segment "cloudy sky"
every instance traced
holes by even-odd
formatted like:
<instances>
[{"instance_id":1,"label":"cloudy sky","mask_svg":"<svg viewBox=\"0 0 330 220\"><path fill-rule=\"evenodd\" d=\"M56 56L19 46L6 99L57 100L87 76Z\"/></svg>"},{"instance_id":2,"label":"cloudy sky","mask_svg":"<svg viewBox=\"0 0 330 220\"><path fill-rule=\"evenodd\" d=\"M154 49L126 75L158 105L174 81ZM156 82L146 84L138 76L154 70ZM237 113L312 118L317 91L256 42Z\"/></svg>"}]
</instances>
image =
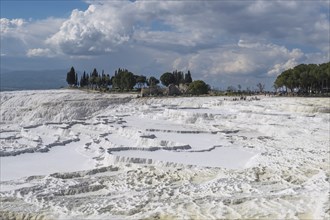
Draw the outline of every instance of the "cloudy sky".
<instances>
[{"instance_id":1,"label":"cloudy sky","mask_svg":"<svg viewBox=\"0 0 330 220\"><path fill-rule=\"evenodd\" d=\"M119 67L124 67L137 74L160 76L163 72L175 70L191 71L194 79L202 79L214 87L226 88L230 85L254 88L257 82L263 82L270 89L275 77L284 70L301 63L321 63L329 61L329 16L330 0L215 0L205 1L192 0L170 1L123 1L102 0L34 1L1 0L1 68L12 70L68 69L73 65L77 70L90 72L94 67L111 74Z\"/></svg>"}]
</instances>

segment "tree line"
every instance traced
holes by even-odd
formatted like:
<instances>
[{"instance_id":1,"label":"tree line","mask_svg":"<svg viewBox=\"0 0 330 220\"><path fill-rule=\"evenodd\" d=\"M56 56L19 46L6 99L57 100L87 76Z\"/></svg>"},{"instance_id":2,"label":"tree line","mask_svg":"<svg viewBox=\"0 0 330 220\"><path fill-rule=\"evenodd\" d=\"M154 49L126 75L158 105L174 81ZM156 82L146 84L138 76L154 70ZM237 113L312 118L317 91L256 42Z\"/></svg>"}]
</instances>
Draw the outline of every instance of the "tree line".
<instances>
[{"instance_id":1,"label":"tree line","mask_svg":"<svg viewBox=\"0 0 330 220\"><path fill-rule=\"evenodd\" d=\"M79 81L78 76L73 66L70 70L67 74L66 80L70 87L76 87L85 88L104 91L111 89L117 91L130 91L135 88L139 90L144 87L156 87L161 81L161 84L167 87L171 84L178 86L181 84L187 85L189 90L191 94L205 94L209 91L209 87L204 81L200 80L193 81L192 78L191 73L189 70L185 73L181 71L166 72L161 75L159 81L156 77L152 76L148 78L143 75L136 75L126 69L118 68L120 69L116 70L113 76L104 73L104 70L100 75L95 67L89 75L84 71Z\"/></svg>"},{"instance_id":2,"label":"tree line","mask_svg":"<svg viewBox=\"0 0 330 220\"><path fill-rule=\"evenodd\" d=\"M290 91L291 92L296 91L302 93L326 93L330 92L330 62L326 63L318 64L301 64L294 67L294 68L283 71L276 79L274 83L274 88L277 90L281 90L286 92Z\"/></svg>"}]
</instances>

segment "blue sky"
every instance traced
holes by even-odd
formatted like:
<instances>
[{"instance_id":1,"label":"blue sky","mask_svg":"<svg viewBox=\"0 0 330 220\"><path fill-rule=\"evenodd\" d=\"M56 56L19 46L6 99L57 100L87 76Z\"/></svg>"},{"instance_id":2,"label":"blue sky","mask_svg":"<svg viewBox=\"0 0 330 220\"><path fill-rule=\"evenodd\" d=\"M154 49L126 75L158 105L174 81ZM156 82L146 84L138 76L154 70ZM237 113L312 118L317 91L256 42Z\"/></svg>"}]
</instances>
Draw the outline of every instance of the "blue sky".
<instances>
[{"instance_id":1,"label":"blue sky","mask_svg":"<svg viewBox=\"0 0 330 220\"><path fill-rule=\"evenodd\" d=\"M31 19L36 20L41 19L45 19L49 17L69 17L73 9L86 10L89 5L85 2L78 0L37 0L33 1L27 0L1 0L1 17L4 18L14 19L17 18L22 18L27 20Z\"/></svg>"},{"instance_id":2,"label":"blue sky","mask_svg":"<svg viewBox=\"0 0 330 220\"><path fill-rule=\"evenodd\" d=\"M288 1L276 0L230 1L225 0L213 1L111 1L107 0L71 1L25 1L1 0L1 69L20 70L69 69L72 65L79 71L90 71L95 67L110 74L119 67L128 69L137 74L160 76L163 72L175 70L191 71L194 79L203 79L214 87L225 88L230 85L248 87L252 88L259 82L265 83L269 89L277 75L283 71L301 63L318 63L329 62L329 4L330 0L316 0L310 1L292 0Z\"/></svg>"}]
</instances>

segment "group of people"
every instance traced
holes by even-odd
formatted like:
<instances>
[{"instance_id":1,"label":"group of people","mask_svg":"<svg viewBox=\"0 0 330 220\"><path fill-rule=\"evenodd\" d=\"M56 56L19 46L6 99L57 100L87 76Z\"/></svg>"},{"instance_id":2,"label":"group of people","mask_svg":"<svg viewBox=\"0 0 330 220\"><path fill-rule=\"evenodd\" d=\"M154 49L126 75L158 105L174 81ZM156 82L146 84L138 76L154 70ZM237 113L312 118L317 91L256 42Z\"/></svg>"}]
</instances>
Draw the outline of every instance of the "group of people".
<instances>
[{"instance_id":1,"label":"group of people","mask_svg":"<svg viewBox=\"0 0 330 220\"><path fill-rule=\"evenodd\" d=\"M240 96L238 99L238 97L234 97L234 98L230 100L232 101L241 101L239 100L248 101L254 101L254 100L258 101L261 99L256 96L248 98L245 96ZM226 98L223 100L228 100Z\"/></svg>"}]
</instances>

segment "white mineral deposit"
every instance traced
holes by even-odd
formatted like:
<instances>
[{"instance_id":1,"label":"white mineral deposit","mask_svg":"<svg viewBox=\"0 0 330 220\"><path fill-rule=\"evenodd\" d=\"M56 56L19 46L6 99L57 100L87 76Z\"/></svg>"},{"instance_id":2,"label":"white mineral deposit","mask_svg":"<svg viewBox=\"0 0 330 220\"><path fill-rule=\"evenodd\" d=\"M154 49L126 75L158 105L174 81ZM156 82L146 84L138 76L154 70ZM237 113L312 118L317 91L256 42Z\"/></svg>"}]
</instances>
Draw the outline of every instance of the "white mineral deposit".
<instances>
[{"instance_id":1,"label":"white mineral deposit","mask_svg":"<svg viewBox=\"0 0 330 220\"><path fill-rule=\"evenodd\" d=\"M329 148L330 98L261 97L257 100L233 101L229 98L217 97L140 98L130 94L87 93L80 90L57 90L1 92L0 162L1 166L0 187L1 215L6 218L83 219L143 219L147 218L164 219L325 219L330 218L329 199Z\"/></svg>"}]
</instances>

